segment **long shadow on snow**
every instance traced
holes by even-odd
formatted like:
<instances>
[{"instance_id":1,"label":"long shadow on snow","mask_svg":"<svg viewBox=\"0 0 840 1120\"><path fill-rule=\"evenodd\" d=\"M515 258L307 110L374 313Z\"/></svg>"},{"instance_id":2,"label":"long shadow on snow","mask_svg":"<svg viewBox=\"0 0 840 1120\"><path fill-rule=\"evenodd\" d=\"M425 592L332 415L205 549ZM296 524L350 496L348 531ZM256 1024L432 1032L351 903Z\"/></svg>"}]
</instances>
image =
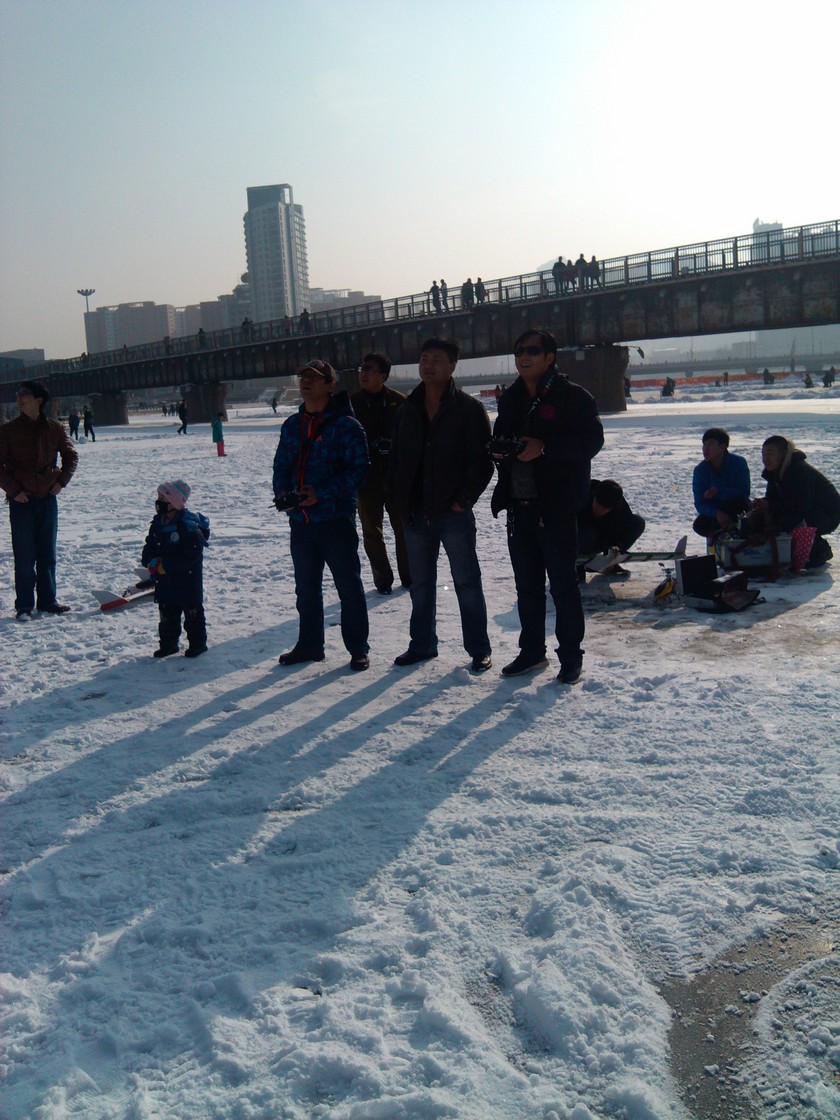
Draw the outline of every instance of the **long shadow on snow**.
<instances>
[{"instance_id":1,"label":"long shadow on snow","mask_svg":"<svg viewBox=\"0 0 840 1120\"><path fill-rule=\"evenodd\" d=\"M511 702L498 720L500 697L494 692L404 748L331 801L305 814L293 813L259 850L249 852L256 818L263 826L276 794L308 780L357 748L359 724L324 748L300 752L339 719L383 691L380 680L318 715L305 729L295 729L220 764L201 785L174 790L122 812L112 810L95 827L44 857L37 868L12 886L7 907L7 945L17 976L39 971L67 977L55 1008L55 1038L66 1037L61 1018L73 1020L71 1033L122 1038L123 1075L142 1064L141 1037L148 1038L147 1001L160 999L160 1016L178 1020L176 1051L198 1051L203 1062L211 1059L207 1020L222 1010L231 1015L222 983L206 1010L189 997L173 1001L173 982L182 993L194 991L200 983L240 973L242 990L255 994L320 973L319 955L329 952L344 932L360 924L352 897L416 838L432 810L457 792L465 779L534 714ZM462 670L424 685L373 720L399 741L411 730L411 716L452 685L464 686ZM74 1055L41 1053L37 1059L42 1082L60 1083L74 1064ZM66 966L88 941L114 931L114 939L93 965L76 972ZM87 1020L84 1007L91 998L119 1024ZM231 798L244 787L246 811L229 813ZM169 733L182 734L185 717L166 724ZM287 697L273 696L259 708L265 712ZM311 681L293 690L301 696L311 693ZM123 742L124 752L137 747L137 736ZM234 1012L247 1016L252 996ZM214 780L225 783L221 794L212 789ZM33 901L33 879L43 888ZM265 933L254 936L254 925L265 924ZM208 930L203 921L209 913L215 919ZM124 852L124 867L114 854ZM321 786L329 795L329 778Z\"/></svg>"},{"instance_id":2,"label":"long shadow on snow","mask_svg":"<svg viewBox=\"0 0 840 1120\"><path fill-rule=\"evenodd\" d=\"M231 658L230 672L238 672L253 666L293 644L297 634L298 618L293 612L286 620L244 637L232 638L210 647L210 652L200 660L189 662L179 656L162 662L152 659L156 630L156 619L150 624L148 655L106 667L91 677L73 682L7 709L6 716L11 726L10 749L3 752L7 757L48 737L59 730L91 717L98 719L140 708L176 693L218 679L219 663ZM325 613L327 629L337 625L338 609L336 605L334 613L328 606ZM95 701L95 711L87 707L90 701ZM20 740L15 747L12 733Z\"/></svg>"},{"instance_id":3,"label":"long shadow on snow","mask_svg":"<svg viewBox=\"0 0 840 1120\"><path fill-rule=\"evenodd\" d=\"M313 697L315 688L328 686L345 668L329 670L314 680L310 675L286 674L275 666L258 681L251 679L239 686L216 695L206 702L158 725L152 733L148 728L111 742L34 781L5 801L3 814L2 873L14 873L63 840L67 827L160 769L172 766L204 745L240 731L273 712ZM370 701L381 697L382 681L374 680L350 697L324 709L306 727L315 736ZM204 659L205 676L199 682L191 670L196 663L171 662L161 666L167 674L158 678L158 688L144 700L146 705L175 692L168 668L189 674L185 687L192 687L214 677L211 665ZM199 745L192 740L197 725L218 716L209 732L201 732ZM240 704L265 690L268 694L260 704L241 709ZM281 744L305 733L297 727L276 740ZM49 832L38 836L35 815L48 822ZM37 815L31 813L32 805L37 806Z\"/></svg>"}]
</instances>

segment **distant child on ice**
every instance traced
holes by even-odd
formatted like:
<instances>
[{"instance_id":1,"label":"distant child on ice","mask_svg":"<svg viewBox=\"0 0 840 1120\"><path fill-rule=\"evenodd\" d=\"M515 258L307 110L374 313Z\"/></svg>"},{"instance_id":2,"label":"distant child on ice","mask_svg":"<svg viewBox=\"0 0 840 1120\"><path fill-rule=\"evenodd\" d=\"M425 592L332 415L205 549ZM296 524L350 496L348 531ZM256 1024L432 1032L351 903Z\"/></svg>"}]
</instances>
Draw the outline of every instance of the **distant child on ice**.
<instances>
[{"instance_id":1,"label":"distant child on ice","mask_svg":"<svg viewBox=\"0 0 840 1120\"><path fill-rule=\"evenodd\" d=\"M216 444L218 457L226 457L224 445L223 422L225 416L224 412L219 412L211 422L211 438Z\"/></svg>"},{"instance_id":2,"label":"distant child on ice","mask_svg":"<svg viewBox=\"0 0 840 1120\"><path fill-rule=\"evenodd\" d=\"M178 653L182 611L189 645L184 656L197 657L207 650L206 626L203 604L203 553L210 535L209 520L204 516L185 509L191 488L185 481L179 480L161 484L157 489L156 514L150 525L142 554L142 564L148 568L155 582L155 599L159 607L159 647L153 657L162 658Z\"/></svg>"}]
</instances>

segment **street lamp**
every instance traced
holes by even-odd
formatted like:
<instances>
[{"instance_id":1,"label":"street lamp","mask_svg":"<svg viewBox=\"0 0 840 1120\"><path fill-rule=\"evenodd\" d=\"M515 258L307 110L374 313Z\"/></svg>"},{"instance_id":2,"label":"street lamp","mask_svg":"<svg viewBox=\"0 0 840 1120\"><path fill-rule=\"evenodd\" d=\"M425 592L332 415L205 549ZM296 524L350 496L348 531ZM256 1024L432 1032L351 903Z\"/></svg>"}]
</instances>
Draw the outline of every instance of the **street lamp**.
<instances>
[{"instance_id":1,"label":"street lamp","mask_svg":"<svg viewBox=\"0 0 840 1120\"><path fill-rule=\"evenodd\" d=\"M95 289L78 289L76 293L85 297L86 303L86 313L89 312L89 297L95 293Z\"/></svg>"}]
</instances>

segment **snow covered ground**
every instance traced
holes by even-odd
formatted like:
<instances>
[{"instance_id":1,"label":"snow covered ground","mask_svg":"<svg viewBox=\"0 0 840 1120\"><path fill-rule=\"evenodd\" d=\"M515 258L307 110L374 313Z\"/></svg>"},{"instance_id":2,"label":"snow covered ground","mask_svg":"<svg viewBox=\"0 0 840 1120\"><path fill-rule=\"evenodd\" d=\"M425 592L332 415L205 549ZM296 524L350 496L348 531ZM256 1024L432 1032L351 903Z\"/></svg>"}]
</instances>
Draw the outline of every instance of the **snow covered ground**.
<instances>
[{"instance_id":1,"label":"snow covered ground","mask_svg":"<svg viewBox=\"0 0 840 1120\"><path fill-rule=\"evenodd\" d=\"M175 422L152 418L97 433L61 501L59 592L72 614L13 623L8 523L2 518L2 881L3 1116L11 1120L193 1120L430 1120L444 1116L488 1120L687 1119L670 1067L664 979L691 976L739 941L803 915L837 914L840 903L840 764L838 760L838 567L764 586L766 602L740 615L712 616L650 599L661 569L645 563L608 595L589 585L585 677L574 689L556 685L553 672L503 681L497 669L515 653L518 630L504 528L489 515L489 489L477 512L496 666L482 678L469 675L445 560L441 563L440 659L406 670L391 664L407 643L408 595L371 595L372 669L351 674L337 628L330 630L325 663L281 670L276 657L296 640L296 621L285 518L271 507L271 463L281 419L263 410L236 409L226 431L229 458L217 460L207 424L176 437ZM724 423L760 491L760 442L775 430L792 437L820 470L840 482L840 391L785 398L782 390L630 404L628 413L606 418L607 444L593 466L596 477L617 477L649 527L641 544L666 550L691 526L690 477L705 426ZM804 965L771 991L742 993L763 1003L749 1051L735 1055L763 1117L823 1118L840 1115L840 1009L836 942L824 965L835 982L829 990ZM90 588L121 589L131 581L160 481L182 477L194 487L191 507L210 516L213 534L205 565L210 651L200 659L154 661L156 611L148 606L108 617L97 610ZM772 1024L796 992L796 1029L779 1035ZM328 623L337 625L334 593L328 583Z\"/></svg>"}]
</instances>

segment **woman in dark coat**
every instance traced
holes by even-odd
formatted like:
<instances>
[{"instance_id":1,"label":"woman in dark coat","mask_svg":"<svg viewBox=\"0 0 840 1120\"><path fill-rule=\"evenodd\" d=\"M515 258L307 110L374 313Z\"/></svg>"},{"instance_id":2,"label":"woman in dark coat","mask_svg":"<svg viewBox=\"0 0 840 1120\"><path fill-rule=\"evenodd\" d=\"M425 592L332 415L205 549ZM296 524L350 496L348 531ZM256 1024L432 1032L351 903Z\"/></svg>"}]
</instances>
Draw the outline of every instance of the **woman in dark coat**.
<instances>
[{"instance_id":1,"label":"woman in dark coat","mask_svg":"<svg viewBox=\"0 0 840 1120\"><path fill-rule=\"evenodd\" d=\"M824 535L835 531L840 523L840 495L832 482L807 462L805 453L797 449L791 441L780 435L773 435L763 442L762 451L764 469L762 476L767 482L766 497L755 504L766 511L771 523L777 531L788 532L802 525L813 527L817 533L805 567L811 568L823 564L833 556L832 550Z\"/></svg>"}]
</instances>

